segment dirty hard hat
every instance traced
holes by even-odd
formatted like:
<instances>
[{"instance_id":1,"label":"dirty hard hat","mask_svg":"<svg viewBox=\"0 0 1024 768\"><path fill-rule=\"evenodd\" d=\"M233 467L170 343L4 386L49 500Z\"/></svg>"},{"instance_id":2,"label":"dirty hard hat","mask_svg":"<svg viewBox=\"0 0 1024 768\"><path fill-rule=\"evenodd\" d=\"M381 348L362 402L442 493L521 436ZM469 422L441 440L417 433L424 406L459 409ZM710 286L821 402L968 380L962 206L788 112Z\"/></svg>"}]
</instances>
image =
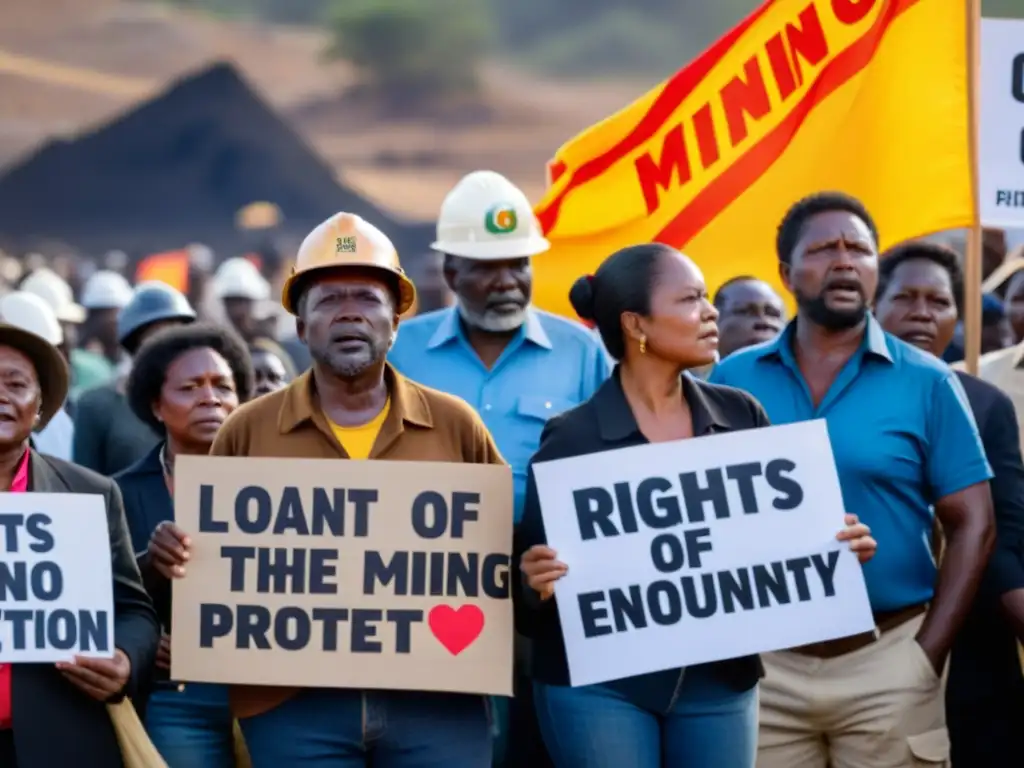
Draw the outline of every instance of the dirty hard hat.
<instances>
[{"instance_id":1,"label":"dirty hard hat","mask_svg":"<svg viewBox=\"0 0 1024 768\"><path fill-rule=\"evenodd\" d=\"M164 283L156 281L147 281L137 285L129 302L118 314L118 340L123 346L134 335L145 327L157 322L174 321L189 323L196 320L196 313L185 296L174 288Z\"/></svg>"},{"instance_id":2,"label":"dirty hard hat","mask_svg":"<svg viewBox=\"0 0 1024 768\"><path fill-rule=\"evenodd\" d=\"M127 305L132 295L132 288L128 281L119 273L108 270L99 270L91 275L83 287L81 301L82 306L89 310L112 309L120 309Z\"/></svg>"},{"instance_id":3,"label":"dirty hard hat","mask_svg":"<svg viewBox=\"0 0 1024 768\"><path fill-rule=\"evenodd\" d=\"M393 278L396 282L398 315L405 313L415 301L415 288L413 283L401 268L397 251L387 236L377 228L360 217L350 213L338 213L317 226L305 239L299 249L295 264L282 290L282 304L289 313L296 314L299 290L317 272L355 268L377 270Z\"/></svg>"},{"instance_id":4,"label":"dirty hard hat","mask_svg":"<svg viewBox=\"0 0 1024 768\"><path fill-rule=\"evenodd\" d=\"M464 177L448 194L443 202L437 223L437 239L430 247L442 253L478 260L496 260L529 257L545 252L551 247L543 236L529 201L523 192L502 175L492 171L475 171Z\"/></svg>"}]
</instances>

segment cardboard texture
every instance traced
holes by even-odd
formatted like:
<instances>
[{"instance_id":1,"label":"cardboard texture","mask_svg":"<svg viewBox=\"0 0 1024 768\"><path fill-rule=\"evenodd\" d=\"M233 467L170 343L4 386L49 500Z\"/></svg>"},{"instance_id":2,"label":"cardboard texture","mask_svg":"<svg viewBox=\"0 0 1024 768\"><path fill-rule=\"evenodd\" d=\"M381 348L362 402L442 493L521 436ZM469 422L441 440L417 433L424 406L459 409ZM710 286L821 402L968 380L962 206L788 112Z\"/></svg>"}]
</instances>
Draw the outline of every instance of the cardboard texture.
<instances>
[{"instance_id":1,"label":"cardboard texture","mask_svg":"<svg viewBox=\"0 0 1024 768\"><path fill-rule=\"evenodd\" d=\"M175 522L191 536L193 552L185 578L173 582L172 679L216 683L437 691L512 695L513 617L508 588L513 519L511 470L502 466L409 462L183 457L176 463Z\"/></svg>"}]
</instances>

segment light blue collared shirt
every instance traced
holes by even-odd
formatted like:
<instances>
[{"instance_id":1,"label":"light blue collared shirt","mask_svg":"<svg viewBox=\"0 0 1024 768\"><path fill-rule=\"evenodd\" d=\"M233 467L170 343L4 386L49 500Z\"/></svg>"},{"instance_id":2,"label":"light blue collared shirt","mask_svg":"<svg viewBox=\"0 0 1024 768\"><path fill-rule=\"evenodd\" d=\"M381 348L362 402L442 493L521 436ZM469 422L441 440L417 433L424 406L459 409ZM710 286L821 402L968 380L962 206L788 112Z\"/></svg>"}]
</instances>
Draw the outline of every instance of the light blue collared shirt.
<instances>
[{"instance_id":1,"label":"light blue collared shirt","mask_svg":"<svg viewBox=\"0 0 1024 768\"><path fill-rule=\"evenodd\" d=\"M518 523L524 505L527 464L539 446L541 432L548 419L588 400L610 373L609 362L599 341L582 324L532 308L527 312L527 320L490 370L485 367L465 336L456 307L423 314L403 322L388 361L404 375L420 383L462 398L477 410L514 473L515 517Z\"/></svg>"},{"instance_id":2,"label":"light blue collared shirt","mask_svg":"<svg viewBox=\"0 0 1024 768\"><path fill-rule=\"evenodd\" d=\"M815 407L793 351L796 319L774 340L735 352L715 366L710 381L744 389L760 401L773 425L816 419L826 419L846 510L870 526L879 545L876 556L863 567L871 605L877 611L897 610L931 600L938 571L931 550L933 502L992 477L970 407L956 375L944 362L886 333L871 315L861 348L844 366L819 404Z\"/></svg>"}]
</instances>

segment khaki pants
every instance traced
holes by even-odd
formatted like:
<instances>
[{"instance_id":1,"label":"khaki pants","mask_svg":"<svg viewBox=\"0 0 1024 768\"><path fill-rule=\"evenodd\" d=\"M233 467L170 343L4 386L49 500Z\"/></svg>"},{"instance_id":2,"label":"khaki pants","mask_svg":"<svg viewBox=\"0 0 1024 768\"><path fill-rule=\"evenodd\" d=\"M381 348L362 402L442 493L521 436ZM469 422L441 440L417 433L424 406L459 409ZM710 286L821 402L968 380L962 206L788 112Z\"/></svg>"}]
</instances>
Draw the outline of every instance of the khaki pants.
<instances>
[{"instance_id":1,"label":"khaki pants","mask_svg":"<svg viewBox=\"0 0 1024 768\"><path fill-rule=\"evenodd\" d=\"M819 659L789 651L763 655L766 676L761 685L758 768L933 768L949 765L949 741L945 725L944 684L914 639L924 618L920 616L884 634L868 647L831 659Z\"/></svg>"}]
</instances>

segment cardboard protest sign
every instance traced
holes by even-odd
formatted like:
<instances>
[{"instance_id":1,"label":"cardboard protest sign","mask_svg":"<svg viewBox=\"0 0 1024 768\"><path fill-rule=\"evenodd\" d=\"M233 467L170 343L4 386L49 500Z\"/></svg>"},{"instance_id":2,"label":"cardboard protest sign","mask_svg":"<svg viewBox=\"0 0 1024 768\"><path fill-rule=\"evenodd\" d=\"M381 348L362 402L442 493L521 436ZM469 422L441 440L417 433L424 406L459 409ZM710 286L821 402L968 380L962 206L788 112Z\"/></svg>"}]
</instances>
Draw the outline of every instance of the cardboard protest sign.
<instances>
[{"instance_id":1,"label":"cardboard protest sign","mask_svg":"<svg viewBox=\"0 0 1024 768\"><path fill-rule=\"evenodd\" d=\"M173 582L172 671L173 679L224 683L419 690L512 695L513 624L509 580L513 514L511 471L505 466L407 462L194 457L179 457L176 467L175 522L193 538L193 553L184 579Z\"/></svg>"},{"instance_id":2,"label":"cardboard protest sign","mask_svg":"<svg viewBox=\"0 0 1024 768\"><path fill-rule=\"evenodd\" d=\"M1024 19L983 19L981 23L981 46L979 173L981 216L982 223L988 226L1009 228L1024 227Z\"/></svg>"},{"instance_id":3,"label":"cardboard protest sign","mask_svg":"<svg viewBox=\"0 0 1024 768\"><path fill-rule=\"evenodd\" d=\"M568 566L568 574L556 583L556 597L573 686L804 645L873 630L874 623L861 568L854 554L834 537L845 524L840 487L824 420L623 449L536 464L534 470L548 543Z\"/></svg>"},{"instance_id":4,"label":"cardboard protest sign","mask_svg":"<svg viewBox=\"0 0 1024 768\"><path fill-rule=\"evenodd\" d=\"M104 497L97 495L33 493L3 494L0 498L0 625L0 662L15 663L67 661L77 655L96 658L112 658L114 650L113 586L109 531Z\"/></svg>"}]
</instances>

